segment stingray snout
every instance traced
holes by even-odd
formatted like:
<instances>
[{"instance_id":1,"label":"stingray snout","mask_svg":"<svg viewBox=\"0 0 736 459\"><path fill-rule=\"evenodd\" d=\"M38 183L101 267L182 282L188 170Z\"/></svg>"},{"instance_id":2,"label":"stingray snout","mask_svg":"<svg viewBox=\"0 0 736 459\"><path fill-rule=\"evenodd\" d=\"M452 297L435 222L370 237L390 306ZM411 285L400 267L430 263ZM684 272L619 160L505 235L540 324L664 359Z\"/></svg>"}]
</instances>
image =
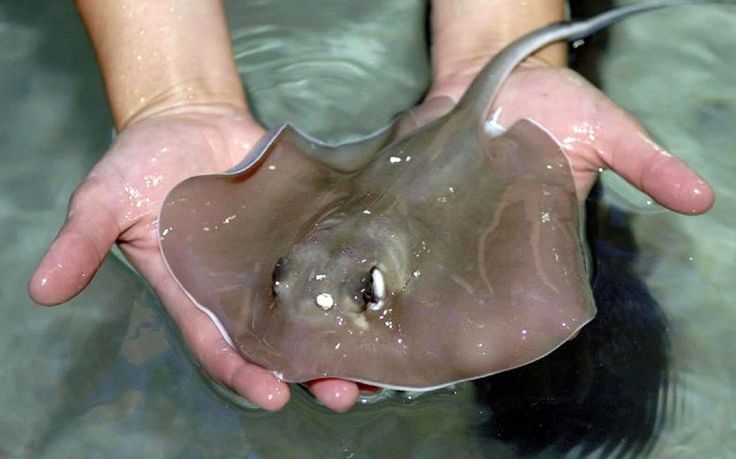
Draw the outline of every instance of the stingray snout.
<instances>
[{"instance_id":1,"label":"stingray snout","mask_svg":"<svg viewBox=\"0 0 736 459\"><path fill-rule=\"evenodd\" d=\"M338 304L338 299L341 299L339 309L345 312L354 312L361 313L367 310L372 311L380 311L385 306L387 293L385 277L383 273L377 266L372 266L369 271L358 276L352 276L352 281L348 278L345 280L344 285L337 285L335 290L339 292L342 291L342 295L334 295L328 292L322 292L317 294L314 298L315 305L326 312ZM320 291L319 287L314 291Z\"/></svg>"},{"instance_id":2,"label":"stingray snout","mask_svg":"<svg viewBox=\"0 0 736 459\"><path fill-rule=\"evenodd\" d=\"M272 290L274 296L284 308L300 314L305 313L310 314L334 310L344 313L362 313L366 311L379 311L385 307L388 291L385 272L377 266L366 263L357 263L345 257L337 257L333 262L321 267L311 264L300 263L300 260L291 261L287 258L281 258L275 263L272 273Z\"/></svg>"}]
</instances>

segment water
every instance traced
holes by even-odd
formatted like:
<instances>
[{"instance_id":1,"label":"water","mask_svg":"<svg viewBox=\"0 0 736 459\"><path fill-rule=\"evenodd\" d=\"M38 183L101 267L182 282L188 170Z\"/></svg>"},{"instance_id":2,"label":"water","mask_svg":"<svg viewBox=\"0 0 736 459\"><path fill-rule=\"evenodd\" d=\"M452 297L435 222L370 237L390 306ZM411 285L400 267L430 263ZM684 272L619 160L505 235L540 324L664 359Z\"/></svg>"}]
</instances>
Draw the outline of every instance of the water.
<instances>
[{"instance_id":1,"label":"water","mask_svg":"<svg viewBox=\"0 0 736 459\"><path fill-rule=\"evenodd\" d=\"M4 109L0 114L0 351L0 457L247 457L251 458L328 457L515 457L508 447L496 441L484 440L469 431L492 417L491 411L475 404L471 385L460 385L455 393L429 395L409 404L397 398L337 416L314 404L307 394L296 390L289 406L278 414L242 411L212 392L178 342L178 336L147 287L120 262L110 257L88 290L69 304L51 310L32 306L23 289L33 267L63 220L67 197L108 144L110 125L101 85L88 44L69 1L0 2L0 98ZM700 7L642 16L615 28L601 64L601 84L616 101L636 113L664 145L690 162L714 184L719 197L715 208L704 217L682 217L661 211L636 214L632 227L641 251L636 267L668 315L673 349L672 385L651 457L731 457L736 448L736 373L731 337L735 328L736 190L736 87L733 76L736 66L736 10L723 7ZM306 129L320 137L345 138L377 128L398 111L420 99L428 80L422 1L384 1L382 8L346 7L337 1L312 16L289 10L287 2L253 2L248 13L233 1L228 3L240 67L248 74L250 96L263 120L270 125L292 116ZM340 54L326 62L314 53L327 43ZM352 16L353 21L334 21L332 14ZM276 16L284 27L268 27ZM346 39L365 33L371 40ZM266 11L267 4L281 10L281 14Z\"/></svg>"},{"instance_id":2,"label":"water","mask_svg":"<svg viewBox=\"0 0 736 459\"><path fill-rule=\"evenodd\" d=\"M677 398L653 455L672 458L709 457L734 457L736 449L736 396L732 388L736 375L736 360L729 344L736 325L736 214L736 134L732 127L736 121L736 80L733 75L736 64L736 49L728 44L736 40L736 12L733 7L704 7L663 12L623 24L614 30L611 49L603 70L605 89L614 99L641 118L654 135L711 181L717 193L716 205L708 214L695 218L679 216L666 212L639 215L633 227L641 248L639 271L670 317L674 358L673 365Z\"/></svg>"}]
</instances>

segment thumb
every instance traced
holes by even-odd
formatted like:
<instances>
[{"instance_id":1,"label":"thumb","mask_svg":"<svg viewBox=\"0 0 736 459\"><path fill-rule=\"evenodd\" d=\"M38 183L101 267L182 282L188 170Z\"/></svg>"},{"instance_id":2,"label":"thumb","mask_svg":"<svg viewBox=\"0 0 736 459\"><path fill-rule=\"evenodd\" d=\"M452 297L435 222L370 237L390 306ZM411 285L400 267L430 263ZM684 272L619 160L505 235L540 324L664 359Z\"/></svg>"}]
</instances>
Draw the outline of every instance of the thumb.
<instances>
[{"instance_id":1,"label":"thumb","mask_svg":"<svg viewBox=\"0 0 736 459\"><path fill-rule=\"evenodd\" d=\"M607 167L616 172L639 189L647 194L660 204L674 211L685 214L700 214L706 212L714 203L714 194L709 184L691 168L656 144L649 136L643 126L630 115L607 99L603 103L605 109L600 111L599 126L606 126L600 130L597 144L599 157Z\"/></svg>"},{"instance_id":2,"label":"thumb","mask_svg":"<svg viewBox=\"0 0 736 459\"><path fill-rule=\"evenodd\" d=\"M74 193L71 197L66 221L37 268L28 285L29 294L34 301L42 305L56 305L67 301L83 290L88 284L102 263L111 246L120 234L120 230L116 220L113 206L103 201L109 195L100 182L89 177Z\"/></svg>"}]
</instances>

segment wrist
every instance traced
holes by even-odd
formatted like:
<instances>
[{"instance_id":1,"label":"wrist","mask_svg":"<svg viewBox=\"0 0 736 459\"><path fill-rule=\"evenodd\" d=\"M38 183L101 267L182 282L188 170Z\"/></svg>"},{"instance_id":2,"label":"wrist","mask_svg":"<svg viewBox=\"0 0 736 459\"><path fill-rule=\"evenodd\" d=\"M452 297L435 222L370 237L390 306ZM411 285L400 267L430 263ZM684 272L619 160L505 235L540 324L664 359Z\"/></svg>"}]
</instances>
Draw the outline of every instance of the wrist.
<instances>
[{"instance_id":1,"label":"wrist","mask_svg":"<svg viewBox=\"0 0 736 459\"><path fill-rule=\"evenodd\" d=\"M426 95L425 100L429 100L438 97L444 96L449 97L456 101L459 101L480 71L495 54L495 52L487 57L480 57L476 59L470 59L463 61L456 61L452 72L447 72L433 79L432 83ZM516 72L525 70L545 68L560 68L565 67L555 62L551 62L538 56L535 54L524 60L517 68Z\"/></svg>"},{"instance_id":2,"label":"wrist","mask_svg":"<svg viewBox=\"0 0 736 459\"><path fill-rule=\"evenodd\" d=\"M243 109L246 105L242 85L235 66L224 13L220 0L183 0L128 2L116 0L75 0L94 47L98 62L101 68L116 127L119 131L132 123L151 114L190 105L233 105Z\"/></svg>"},{"instance_id":3,"label":"wrist","mask_svg":"<svg viewBox=\"0 0 736 459\"><path fill-rule=\"evenodd\" d=\"M216 80L195 78L165 86L148 98L142 96L135 100L121 101L117 106L125 109L115 113L115 119L118 130L122 130L142 120L160 116L189 113L206 114L217 114L227 116L241 116L250 118L241 83L237 77ZM114 107L116 101L112 101Z\"/></svg>"},{"instance_id":4,"label":"wrist","mask_svg":"<svg viewBox=\"0 0 736 459\"><path fill-rule=\"evenodd\" d=\"M478 2L474 0L432 0L432 57L433 81L428 97L445 94L458 100L483 66L495 55L516 39L534 30L564 19L564 0L529 0L523 3L516 0L489 0L485 2ZM531 56L521 65L529 67L560 67L566 65L566 44L560 43L545 48Z\"/></svg>"}]
</instances>

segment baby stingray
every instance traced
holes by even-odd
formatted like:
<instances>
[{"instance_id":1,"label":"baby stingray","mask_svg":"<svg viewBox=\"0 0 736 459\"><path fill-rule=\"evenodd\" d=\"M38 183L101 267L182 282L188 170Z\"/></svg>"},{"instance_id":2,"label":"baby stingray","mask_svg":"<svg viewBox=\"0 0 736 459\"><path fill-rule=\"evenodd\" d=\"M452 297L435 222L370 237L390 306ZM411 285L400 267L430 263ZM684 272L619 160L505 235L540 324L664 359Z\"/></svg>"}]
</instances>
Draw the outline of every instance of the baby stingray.
<instances>
[{"instance_id":1,"label":"baby stingray","mask_svg":"<svg viewBox=\"0 0 736 459\"><path fill-rule=\"evenodd\" d=\"M527 35L506 48L484 68L459 104L441 98L407 113L391 126L359 142L328 147L287 125L269 131L238 167L221 174L192 177L177 185L166 199L159 220L161 253L174 277L196 305L210 316L224 337L249 360L271 370L290 383L332 376L393 389L428 390L518 367L545 356L573 336L595 316L580 209L570 167L558 144L543 128L528 120L521 120L502 133L491 133L485 122L490 105L510 72L530 53L556 40L581 38L629 14L674 3L664 2L622 8L582 22L557 24Z\"/></svg>"}]
</instances>

